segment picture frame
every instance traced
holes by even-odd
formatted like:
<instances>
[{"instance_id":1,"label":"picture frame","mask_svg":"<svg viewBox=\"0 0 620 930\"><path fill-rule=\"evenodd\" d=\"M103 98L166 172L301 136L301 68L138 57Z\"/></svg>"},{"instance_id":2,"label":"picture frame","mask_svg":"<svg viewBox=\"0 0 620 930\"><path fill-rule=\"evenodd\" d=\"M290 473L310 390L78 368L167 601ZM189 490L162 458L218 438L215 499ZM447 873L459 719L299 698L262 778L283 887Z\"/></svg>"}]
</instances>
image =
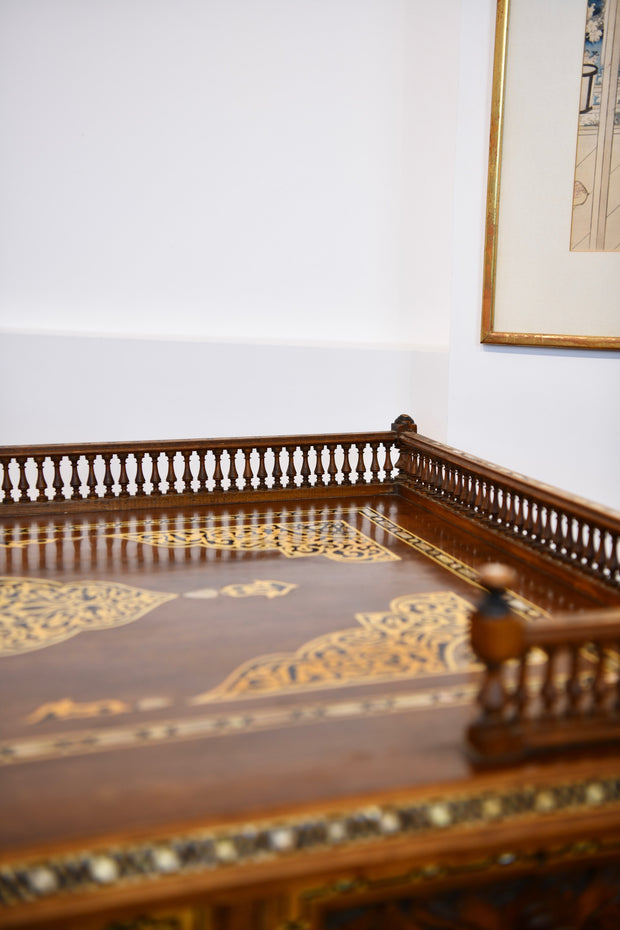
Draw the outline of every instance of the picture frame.
<instances>
[{"instance_id":1,"label":"picture frame","mask_svg":"<svg viewBox=\"0 0 620 930\"><path fill-rule=\"evenodd\" d=\"M608 249L575 250L571 238L580 116L586 18L593 0L498 0L497 4L484 259L481 342L487 344L599 349L620 349L620 242ZM610 3L616 41L620 48L620 0L597 0L597 7ZM617 107L613 141L615 158L620 163L620 107Z\"/></svg>"}]
</instances>

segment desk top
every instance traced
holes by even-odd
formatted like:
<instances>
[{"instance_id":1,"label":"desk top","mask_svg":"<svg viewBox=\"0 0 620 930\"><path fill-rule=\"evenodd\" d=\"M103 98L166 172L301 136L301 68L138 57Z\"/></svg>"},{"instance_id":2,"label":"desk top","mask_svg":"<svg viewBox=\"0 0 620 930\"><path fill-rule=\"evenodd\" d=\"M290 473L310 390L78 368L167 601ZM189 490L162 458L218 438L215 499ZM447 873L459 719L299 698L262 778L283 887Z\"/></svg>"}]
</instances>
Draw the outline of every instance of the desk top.
<instances>
[{"instance_id":1,"label":"desk top","mask_svg":"<svg viewBox=\"0 0 620 930\"><path fill-rule=\"evenodd\" d=\"M595 608L618 603L618 594L595 581L575 581L569 569L506 552L503 541L396 495L320 501L5 520L0 539L0 793L1 859L5 863L100 850L157 839L164 867L180 855L163 841L205 830L225 857L227 830L253 837L285 852L318 820L338 843L340 815L378 817L386 834L398 831L413 803L429 829L493 815L493 800L530 792L532 809L541 810L537 796L569 775L560 763L529 764L500 774L474 771L464 750L464 731L473 716L478 673L468 642L468 618L480 592L475 569L484 562L508 560L518 573L511 597L513 609L532 623L549 612ZM553 806L582 804L595 770L614 805L617 762L604 756L597 761L575 758L571 794L555 794Z\"/></svg>"}]
</instances>

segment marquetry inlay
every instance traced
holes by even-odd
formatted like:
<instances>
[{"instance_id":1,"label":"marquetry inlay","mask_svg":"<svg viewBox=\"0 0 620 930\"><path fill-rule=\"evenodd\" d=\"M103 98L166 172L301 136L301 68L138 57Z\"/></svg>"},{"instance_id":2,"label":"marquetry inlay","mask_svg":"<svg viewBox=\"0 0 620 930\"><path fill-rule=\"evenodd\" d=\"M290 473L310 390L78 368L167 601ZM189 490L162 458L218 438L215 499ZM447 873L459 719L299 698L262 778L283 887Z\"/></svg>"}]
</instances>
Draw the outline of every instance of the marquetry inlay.
<instances>
[{"instance_id":1,"label":"marquetry inlay","mask_svg":"<svg viewBox=\"0 0 620 930\"><path fill-rule=\"evenodd\" d=\"M277 551L289 558L296 558L319 555L338 562L384 562L397 561L399 557L374 541L344 520L329 519L318 521L298 521L262 524L249 522L210 526L184 530L157 530L138 532L118 532L115 536L134 542L164 548L184 548L201 547L218 550L253 551Z\"/></svg>"},{"instance_id":2,"label":"marquetry inlay","mask_svg":"<svg viewBox=\"0 0 620 930\"><path fill-rule=\"evenodd\" d=\"M163 881L169 876L187 875L291 857L368 844L383 843L388 857L390 840L412 838L421 839L444 833L450 836L474 830L482 837L485 830L495 830L498 825L530 824L531 829L552 818L577 817L594 809L615 814L620 804L620 778L612 776L588 779L563 779L552 783L525 778L518 786L502 788L473 788L441 793L434 787L430 793L405 796L387 803L346 806L342 808L227 825L162 836L141 842L101 846L62 854L7 862L0 867L0 904L8 908L18 904L145 882ZM520 849L507 847L502 853L485 858L484 870L520 864ZM562 854L572 859L604 849L603 842L571 843ZM429 862L422 877L432 879L441 873L441 865Z\"/></svg>"},{"instance_id":3,"label":"marquetry inlay","mask_svg":"<svg viewBox=\"0 0 620 930\"><path fill-rule=\"evenodd\" d=\"M468 620L473 607L465 600L450 591L405 596L394 599L386 611L356 614L360 626L316 637L295 652L261 656L245 663L236 670L219 686L196 696L190 703L202 704L217 700L253 696L261 694L408 677L468 668L475 664L468 642Z\"/></svg>"},{"instance_id":4,"label":"marquetry inlay","mask_svg":"<svg viewBox=\"0 0 620 930\"><path fill-rule=\"evenodd\" d=\"M63 582L7 576L0 578L0 656L8 656L40 648L61 642L84 630L100 630L123 625L136 620L162 604L173 599L177 595L146 590L114 582L102 581Z\"/></svg>"}]
</instances>

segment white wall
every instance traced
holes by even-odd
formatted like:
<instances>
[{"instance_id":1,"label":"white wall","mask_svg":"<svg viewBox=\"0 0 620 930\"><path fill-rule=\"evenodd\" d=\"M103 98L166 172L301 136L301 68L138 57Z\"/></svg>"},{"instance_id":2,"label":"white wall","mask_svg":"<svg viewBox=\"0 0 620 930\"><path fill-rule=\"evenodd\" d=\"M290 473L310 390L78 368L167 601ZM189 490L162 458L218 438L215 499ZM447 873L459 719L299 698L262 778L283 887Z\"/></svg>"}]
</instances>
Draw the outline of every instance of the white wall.
<instances>
[{"instance_id":1,"label":"white wall","mask_svg":"<svg viewBox=\"0 0 620 930\"><path fill-rule=\"evenodd\" d=\"M383 428L400 412L410 409L427 429L445 436L452 202L458 39L458 0L447 0L433 13L433 40L429 39L426 4L413 0L114 0L4 0L0 8L0 119L3 129L0 168L0 327L12 334L98 335L102 340L69 343L47 342L58 355L51 382L45 362L14 394L0 421L3 442L126 436L143 425L152 437L183 434L254 433L262 429L315 430L328 421L338 427ZM185 345L195 340L203 369L219 372L201 392L192 389ZM171 337L162 373L147 368L154 337ZM139 410L137 404L152 381L166 381L167 400ZM10 388L15 344L5 340L4 391ZM439 385L435 397L411 390L427 376ZM298 348L283 354L282 345L313 347L301 363ZM114 373L106 392L95 380ZM344 350L339 374L334 361L336 348ZM41 339L31 349L41 358Z\"/></svg>"},{"instance_id":2,"label":"white wall","mask_svg":"<svg viewBox=\"0 0 620 930\"><path fill-rule=\"evenodd\" d=\"M489 121L490 114L494 0L469 0L462 5L455 198L455 237L451 326L448 442L453 445L531 476L620 510L620 353L481 345L479 340Z\"/></svg>"},{"instance_id":3,"label":"white wall","mask_svg":"<svg viewBox=\"0 0 620 930\"><path fill-rule=\"evenodd\" d=\"M197 340L136 338L6 333L0 343L0 381L2 396L2 430L9 443L103 441L210 436L264 435L388 429L395 416L410 409L413 398L425 398L425 431L440 436L446 427L448 352L397 348L343 346L220 344ZM438 383L432 400L425 389L429 381Z\"/></svg>"},{"instance_id":4,"label":"white wall","mask_svg":"<svg viewBox=\"0 0 620 930\"><path fill-rule=\"evenodd\" d=\"M0 442L9 443L385 428L396 414L409 411L428 435L620 508L617 471L620 437L617 409L620 383L619 354L481 347L479 333L494 0L375 0L21 0L4 0L0 7L0 311Z\"/></svg>"}]
</instances>

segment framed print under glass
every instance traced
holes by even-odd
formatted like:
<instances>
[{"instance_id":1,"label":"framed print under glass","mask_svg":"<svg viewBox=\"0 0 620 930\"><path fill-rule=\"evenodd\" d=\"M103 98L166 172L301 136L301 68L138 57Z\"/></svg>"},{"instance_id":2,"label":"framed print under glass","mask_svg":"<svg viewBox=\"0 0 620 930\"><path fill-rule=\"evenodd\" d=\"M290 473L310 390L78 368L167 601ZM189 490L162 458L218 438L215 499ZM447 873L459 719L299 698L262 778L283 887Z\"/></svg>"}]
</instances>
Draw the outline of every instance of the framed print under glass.
<instances>
[{"instance_id":1,"label":"framed print under glass","mask_svg":"<svg viewBox=\"0 0 620 930\"><path fill-rule=\"evenodd\" d=\"M483 343L620 349L620 0L498 0L486 225L482 327Z\"/></svg>"}]
</instances>

